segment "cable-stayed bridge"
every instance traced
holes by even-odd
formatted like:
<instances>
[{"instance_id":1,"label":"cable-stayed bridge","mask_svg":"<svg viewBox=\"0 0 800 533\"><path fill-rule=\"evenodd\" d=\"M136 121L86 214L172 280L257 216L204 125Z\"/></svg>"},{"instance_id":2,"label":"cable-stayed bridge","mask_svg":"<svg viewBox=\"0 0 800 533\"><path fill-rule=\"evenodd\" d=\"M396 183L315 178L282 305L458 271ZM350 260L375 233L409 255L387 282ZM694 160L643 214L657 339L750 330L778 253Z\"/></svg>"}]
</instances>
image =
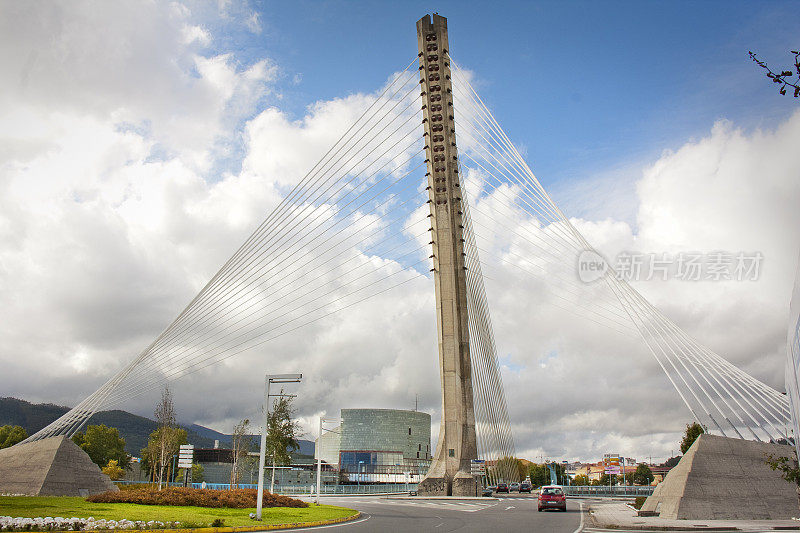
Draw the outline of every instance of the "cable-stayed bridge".
<instances>
[{"instance_id":1,"label":"cable-stayed bridge","mask_svg":"<svg viewBox=\"0 0 800 533\"><path fill-rule=\"evenodd\" d=\"M462 425L474 427L476 456L496 461L515 453L482 268L493 262L511 266L522 279L535 279L557 299L555 305L610 330L641 339L696 420L719 435L766 441L787 438L790 416L787 397L734 366L686 334L615 273L553 201L470 82L470 72L456 64L446 47L446 29L434 16L434 25L420 33L420 54L399 70L334 144L312 167L165 330L124 368L74 408L27 440L75 434L91 415L162 387L168 381L186 376L247 351L256 350L283 336L302 334L302 328L382 294L392 294L425 277L434 283L441 317L445 274L454 272L455 300L463 297L468 364L459 374L471 398ZM575 272L579 257L586 254L603 263L597 282L581 284ZM442 239L450 237L457 256L442 250ZM488 245L499 237L506 243L501 250ZM440 323L440 358L445 350ZM451 227L442 219L442 212L451 215ZM454 420L445 407L442 421Z\"/></svg>"}]
</instances>

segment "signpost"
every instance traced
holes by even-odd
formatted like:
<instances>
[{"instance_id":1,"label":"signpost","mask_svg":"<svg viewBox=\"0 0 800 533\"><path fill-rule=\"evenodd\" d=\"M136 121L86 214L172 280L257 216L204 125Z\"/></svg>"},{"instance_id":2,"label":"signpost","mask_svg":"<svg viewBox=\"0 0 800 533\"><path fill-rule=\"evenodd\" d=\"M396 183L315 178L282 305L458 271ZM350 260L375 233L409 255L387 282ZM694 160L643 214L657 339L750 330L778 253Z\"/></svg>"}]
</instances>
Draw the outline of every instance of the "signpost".
<instances>
[{"instance_id":1,"label":"signpost","mask_svg":"<svg viewBox=\"0 0 800 533\"><path fill-rule=\"evenodd\" d=\"M613 493L612 476L620 473L620 458L618 454L605 454L603 460L605 473L609 475L609 486Z\"/></svg>"},{"instance_id":2,"label":"signpost","mask_svg":"<svg viewBox=\"0 0 800 533\"><path fill-rule=\"evenodd\" d=\"M470 461L471 471L471 475L477 478L481 478L486 475L486 464L485 460L478 459L474 459ZM476 497L477 495L477 488L479 484L476 481Z\"/></svg>"},{"instance_id":3,"label":"signpost","mask_svg":"<svg viewBox=\"0 0 800 533\"><path fill-rule=\"evenodd\" d=\"M322 468L321 470L322 438L325 430L322 423L329 422L336 422L341 424L340 419L336 418L327 418L319 417L319 428L318 439L315 448L315 453L317 460L316 499L317 506L319 502L321 487L321 476ZM331 429L326 431L332 431Z\"/></svg>"},{"instance_id":4,"label":"signpost","mask_svg":"<svg viewBox=\"0 0 800 533\"><path fill-rule=\"evenodd\" d=\"M263 495L264 473L267 435L269 422L270 396L269 390L272 383L295 383L300 382L302 378L302 374L282 374L280 375L266 375L265 378L264 424L262 429L259 458L259 471L256 508L256 520L262 520ZM270 490L274 491L274 479L275 467L273 455L272 480Z\"/></svg>"},{"instance_id":5,"label":"signpost","mask_svg":"<svg viewBox=\"0 0 800 533\"><path fill-rule=\"evenodd\" d=\"M474 476L482 476L486 474L486 465L485 460L476 459L471 461L471 474Z\"/></svg>"},{"instance_id":6,"label":"signpost","mask_svg":"<svg viewBox=\"0 0 800 533\"><path fill-rule=\"evenodd\" d=\"M194 446L190 444L180 445L178 459L177 467L186 469L184 476L184 486L187 486L191 471L193 462L193 458Z\"/></svg>"}]
</instances>

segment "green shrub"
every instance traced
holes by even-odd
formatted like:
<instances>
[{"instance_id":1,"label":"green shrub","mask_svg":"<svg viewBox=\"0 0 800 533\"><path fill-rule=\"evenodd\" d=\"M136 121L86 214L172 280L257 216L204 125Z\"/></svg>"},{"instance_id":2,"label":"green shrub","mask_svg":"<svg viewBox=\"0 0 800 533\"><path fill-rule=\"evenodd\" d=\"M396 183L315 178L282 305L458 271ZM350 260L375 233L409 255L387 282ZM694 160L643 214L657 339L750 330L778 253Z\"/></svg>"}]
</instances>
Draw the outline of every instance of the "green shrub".
<instances>
[{"instance_id":1,"label":"green shrub","mask_svg":"<svg viewBox=\"0 0 800 533\"><path fill-rule=\"evenodd\" d=\"M637 510L642 508L647 498L642 496L639 496L635 498L634 506Z\"/></svg>"},{"instance_id":2,"label":"green shrub","mask_svg":"<svg viewBox=\"0 0 800 533\"><path fill-rule=\"evenodd\" d=\"M218 490L181 487L168 487L159 491L153 486L145 485L118 491L108 492L87 497L86 501L94 503L128 503L148 505L194 506L216 508L256 508L257 489ZM263 507L281 507L304 508L308 507L308 503L296 499L264 492L262 502Z\"/></svg>"},{"instance_id":3,"label":"green shrub","mask_svg":"<svg viewBox=\"0 0 800 533\"><path fill-rule=\"evenodd\" d=\"M219 518L217 518L211 523L211 527L224 527L224 520Z\"/></svg>"}]
</instances>

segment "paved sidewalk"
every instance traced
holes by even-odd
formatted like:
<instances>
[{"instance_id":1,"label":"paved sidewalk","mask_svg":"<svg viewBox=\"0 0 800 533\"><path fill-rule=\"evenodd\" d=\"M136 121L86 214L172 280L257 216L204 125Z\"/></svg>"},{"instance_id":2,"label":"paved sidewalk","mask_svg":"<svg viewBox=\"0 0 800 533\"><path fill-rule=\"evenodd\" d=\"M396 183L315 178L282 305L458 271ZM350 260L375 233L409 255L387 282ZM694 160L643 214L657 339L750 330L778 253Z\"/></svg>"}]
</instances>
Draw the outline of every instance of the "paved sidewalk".
<instances>
[{"instance_id":1,"label":"paved sidewalk","mask_svg":"<svg viewBox=\"0 0 800 533\"><path fill-rule=\"evenodd\" d=\"M591 525L587 524L588 528L612 529L618 530L671 531L714 531L749 531L800 530L800 521L794 520L680 520L655 517L639 517L634 509L624 503L616 501L594 501L588 504ZM797 514L800 518L800 509Z\"/></svg>"}]
</instances>

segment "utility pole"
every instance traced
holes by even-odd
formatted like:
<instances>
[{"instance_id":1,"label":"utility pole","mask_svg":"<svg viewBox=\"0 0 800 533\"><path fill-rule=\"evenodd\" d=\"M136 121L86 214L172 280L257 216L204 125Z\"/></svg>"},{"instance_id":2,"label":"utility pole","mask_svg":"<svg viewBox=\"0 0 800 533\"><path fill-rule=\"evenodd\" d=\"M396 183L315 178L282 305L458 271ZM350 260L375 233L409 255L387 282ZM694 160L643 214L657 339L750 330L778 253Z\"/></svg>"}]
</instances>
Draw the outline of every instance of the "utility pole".
<instances>
[{"instance_id":1,"label":"utility pole","mask_svg":"<svg viewBox=\"0 0 800 533\"><path fill-rule=\"evenodd\" d=\"M436 452L429 471L419 485L419 494L471 496L475 494L477 483L471 472L471 460L477 459L477 451L467 316L467 304L462 196L458 167L447 23L447 18L434 14L425 16L417 22L417 29L425 143L430 211L438 342L442 398L442 418Z\"/></svg>"},{"instance_id":2,"label":"utility pole","mask_svg":"<svg viewBox=\"0 0 800 533\"><path fill-rule=\"evenodd\" d=\"M316 502L318 506L320 501L321 479L321 448L323 432L323 417L320 416L319 421L319 425L317 451L317 468L316 491Z\"/></svg>"},{"instance_id":3,"label":"utility pole","mask_svg":"<svg viewBox=\"0 0 800 533\"><path fill-rule=\"evenodd\" d=\"M317 444L315 448L315 452L317 457L317 468L316 501L317 505L319 505L319 501L321 488L321 454L322 438L325 431L323 425L324 422L329 422L340 421L340 419L325 418L321 417L319 419L319 428Z\"/></svg>"},{"instance_id":4,"label":"utility pole","mask_svg":"<svg viewBox=\"0 0 800 533\"><path fill-rule=\"evenodd\" d=\"M270 385L273 383L293 383L300 382L302 378L302 374L283 374L281 375L265 375L265 382L264 409L264 424L262 430L260 445L259 462L259 472L258 479L256 520L262 520L263 494L264 475L267 435L269 422L270 398ZM272 480L270 492L274 490L275 456L273 449L273 459Z\"/></svg>"}]
</instances>

